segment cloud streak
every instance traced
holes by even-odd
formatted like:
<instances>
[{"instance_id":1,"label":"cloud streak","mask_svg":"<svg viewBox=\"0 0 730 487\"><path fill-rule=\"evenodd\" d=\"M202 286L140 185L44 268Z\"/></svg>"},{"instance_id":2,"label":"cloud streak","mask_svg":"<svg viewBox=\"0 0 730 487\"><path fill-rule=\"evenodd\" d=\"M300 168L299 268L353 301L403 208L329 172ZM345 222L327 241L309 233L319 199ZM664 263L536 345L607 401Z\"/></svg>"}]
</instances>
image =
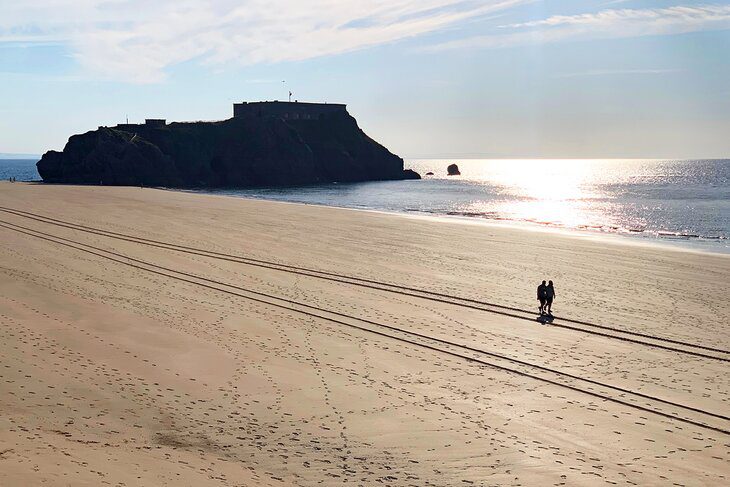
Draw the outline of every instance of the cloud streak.
<instances>
[{"instance_id":1,"label":"cloud streak","mask_svg":"<svg viewBox=\"0 0 730 487\"><path fill-rule=\"evenodd\" d=\"M21 2L4 2L0 7L0 42L58 42L68 46L79 63L91 72L118 79L142 83L161 81L171 66L190 61L214 65L242 65L266 62L297 61L352 51L434 32L465 20L508 9L529 0L307 0L163 0L152 2L145 0L25 0Z\"/></svg>"},{"instance_id":2,"label":"cloud streak","mask_svg":"<svg viewBox=\"0 0 730 487\"><path fill-rule=\"evenodd\" d=\"M669 35L711 30L730 30L730 5L707 5L705 6L679 6L664 8L642 9L608 9L597 12L570 16L558 15L540 20L499 26L496 33L452 41L429 48L435 50L474 48L485 48L492 49L531 44L542 44L570 40L581 40L605 38L621 38L660 35Z\"/></svg>"},{"instance_id":3,"label":"cloud streak","mask_svg":"<svg viewBox=\"0 0 730 487\"><path fill-rule=\"evenodd\" d=\"M676 69L597 69L595 70L590 70L586 71L557 74L552 77L557 78L589 77L596 76L625 75L659 75L676 73L680 71Z\"/></svg>"}]
</instances>

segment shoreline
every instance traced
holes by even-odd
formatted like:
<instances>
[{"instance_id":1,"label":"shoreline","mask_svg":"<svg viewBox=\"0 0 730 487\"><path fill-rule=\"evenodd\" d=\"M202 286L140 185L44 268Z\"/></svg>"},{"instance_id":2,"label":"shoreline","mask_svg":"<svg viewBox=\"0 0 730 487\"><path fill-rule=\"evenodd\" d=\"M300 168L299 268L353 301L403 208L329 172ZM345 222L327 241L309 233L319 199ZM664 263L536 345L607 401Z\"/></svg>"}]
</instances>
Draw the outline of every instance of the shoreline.
<instances>
[{"instance_id":1,"label":"shoreline","mask_svg":"<svg viewBox=\"0 0 730 487\"><path fill-rule=\"evenodd\" d=\"M500 196L499 186L489 182L479 171L506 159L465 159L459 161L469 168L467 177L450 179L438 176L421 181L422 187L399 184L395 186L383 185L373 182L375 186L341 184L300 186L296 188L167 188L173 191L184 191L209 194L225 194L236 197L289 202L421 216L511 225L521 228L614 237L644 244L717 254L730 254L730 237L727 218L722 216L728 207L722 198L722 192L727 187L720 181L720 193L711 193L720 198L709 206L702 199L688 201L684 210L682 204L677 205L671 195L646 200L647 207L640 206L644 200L624 200L610 191L608 200L592 196L584 201L568 199L553 212L542 212L516 192L503 201ZM600 165L601 161L681 164L681 169L691 163L718 162L725 164L727 159L707 159L695 160L603 158L586 160ZM440 158L411 159L408 166L423 171L436 169L430 165L444 166L448 161ZM460 195L462 183L485 183L488 189L467 194L465 201ZM390 197L388 191L403 191L403 196ZM692 184L691 172L686 172L687 184ZM651 172L657 168L649 163L646 170ZM526 164L535 160L516 158ZM497 180L502 169L496 165ZM521 184L518 180L511 183L517 188ZM520 210L524 203L529 209L525 211ZM615 166L609 165L607 170L615 171ZM559 162L567 159L549 159ZM726 166L717 166L718 171ZM444 183L455 182L456 186Z\"/></svg>"},{"instance_id":2,"label":"shoreline","mask_svg":"<svg viewBox=\"0 0 730 487\"><path fill-rule=\"evenodd\" d=\"M235 191L241 189L198 189L155 187L144 187L147 189L214 196L255 201L261 201L369 212L439 221L446 223L453 223L502 227L520 229L533 232L556 234L581 238L606 239L613 242L670 250L723 256L730 257L730 240L724 238L688 237L678 236L674 237L654 235L644 236L630 232L592 230L555 225L551 224L518 220L500 219L422 212L424 211L405 211L333 205L250 196L239 196L232 194L223 194L224 191ZM85 187L100 187L95 185L60 184L44 183L41 179L32 181L17 181L13 184L28 184L54 186ZM136 186L102 186L106 187L137 188ZM717 242L728 242L725 245Z\"/></svg>"},{"instance_id":3,"label":"shoreline","mask_svg":"<svg viewBox=\"0 0 730 487\"><path fill-rule=\"evenodd\" d=\"M197 194L255 201L264 201L269 202L367 212L459 224L492 226L519 229L532 232L555 234L580 238L593 238L597 240L607 239L612 242L686 252L716 255L730 257L730 240L723 250L704 248L714 244L718 241L726 241L726 239L699 239L694 241L687 239L663 239L658 236L644 236L621 232L605 232L597 230L582 229L516 220L502 219L494 219L456 215L430 213L419 211L408 211L388 210L371 208L342 206L296 201L288 201L263 197L241 196L230 194L221 194L225 191L169 188L148 188L167 191Z\"/></svg>"}]
</instances>

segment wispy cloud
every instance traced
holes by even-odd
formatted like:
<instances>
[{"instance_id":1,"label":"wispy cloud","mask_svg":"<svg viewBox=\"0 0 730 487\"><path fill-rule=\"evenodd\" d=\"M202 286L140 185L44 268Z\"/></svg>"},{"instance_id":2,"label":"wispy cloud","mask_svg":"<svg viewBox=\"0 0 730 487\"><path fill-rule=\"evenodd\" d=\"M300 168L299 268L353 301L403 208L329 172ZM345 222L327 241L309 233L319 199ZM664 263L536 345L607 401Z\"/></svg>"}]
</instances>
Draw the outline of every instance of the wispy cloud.
<instances>
[{"instance_id":1,"label":"wispy cloud","mask_svg":"<svg viewBox=\"0 0 730 487\"><path fill-rule=\"evenodd\" d=\"M24 0L0 3L0 42L57 42L67 44L80 64L95 73L137 82L153 82L164 79L166 69L175 64L190 61L220 65L301 60L351 51L437 31L461 21L508 9L527 0L308 0L161 0L152 2L148 0Z\"/></svg>"},{"instance_id":2,"label":"wispy cloud","mask_svg":"<svg viewBox=\"0 0 730 487\"><path fill-rule=\"evenodd\" d=\"M614 5L626 3L636 1L634 0L607 0L601 4L601 6Z\"/></svg>"},{"instance_id":3,"label":"wispy cloud","mask_svg":"<svg viewBox=\"0 0 730 487\"><path fill-rule=\"evenodd\" d=\"M658 35L668 35L710 30L723 30L730 29L730 5L706 5L704 6L679 6L664 8L636 9L608 9L593 13L567 16L557 15L545 19L499 26L494 34L482 35L444 43L430 48L437 50L464 48L498 48L537 43L547 43L573 39L618 38Z\"/></svg>"},{"instance_id":4,"label":"wispy cloud","mask_svg":"<svg viewBox=\"0 0 730 487\"><path fill-rule=\"evenodd\" d=\"M598 69L594 70L556 74L552 77L557 78L588 77L595 76L627 75L656 75L676 73L681 70L676 69Z\"/></svg>"}]
</instances>

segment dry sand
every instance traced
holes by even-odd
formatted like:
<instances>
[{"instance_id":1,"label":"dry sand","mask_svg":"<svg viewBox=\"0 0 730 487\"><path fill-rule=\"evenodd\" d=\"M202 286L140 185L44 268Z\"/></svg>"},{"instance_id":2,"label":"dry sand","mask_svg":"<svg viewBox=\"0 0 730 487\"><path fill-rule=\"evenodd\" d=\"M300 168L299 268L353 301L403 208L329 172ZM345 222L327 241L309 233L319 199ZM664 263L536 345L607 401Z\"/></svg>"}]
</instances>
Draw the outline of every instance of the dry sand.
<instances>
[{"instance_id":1,"label":"dry sand","mask_svg":"<svg viewBox=\"0 0 730 487\"><path fill-rule=\"evenodd\" d=\"M354 324L383 333L379 326L341 317L341 323L304 314L300 305L274 306L137 268L5 228L0 228L0 486L52 485L414 485L728 485L730 436L730 421L560 377L569 388L348 326ZM0 183L0 205L136 236L395 283L535 310L534 289L542 277L556 281L555 314L724 350L730 350L729 257L599 239L374 213L136 188L104 188ZM729 415L730 363L472 309L402 295L122 241L0 212L0 220L237 286L466 345L720 415ZM593 392L715 427L709 429L584 393ZM471 353L495 364L541 377L549 377L535 368Z\"/></svg>"}]
</instances>

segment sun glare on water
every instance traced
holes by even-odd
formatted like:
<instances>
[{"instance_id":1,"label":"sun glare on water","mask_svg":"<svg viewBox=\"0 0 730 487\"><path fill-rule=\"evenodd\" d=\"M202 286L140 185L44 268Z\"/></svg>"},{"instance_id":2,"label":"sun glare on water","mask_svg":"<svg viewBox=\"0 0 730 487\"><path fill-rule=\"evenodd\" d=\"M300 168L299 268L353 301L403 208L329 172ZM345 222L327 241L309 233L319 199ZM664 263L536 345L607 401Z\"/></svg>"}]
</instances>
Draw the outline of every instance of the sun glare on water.
<instances>
[{"instance_id":1,"label":"sun glare on water","mask_svg":"<svg viewBox=\"0 0 730 487\"><path fill-rule=\"evenodd\" d=\"M487 202L480 201L471 203L468 211L497 213L501 218L571 227L595 227L607 225L605 214L600 214L594 206L595 200L608 198L597 189L596 184L600 179L600 166L593 161L581 160L536 160L519 160L499 161L479 167L479 174L474 178L497 187L500 195L505 198Z\"/></svg>"}]
</instances>

